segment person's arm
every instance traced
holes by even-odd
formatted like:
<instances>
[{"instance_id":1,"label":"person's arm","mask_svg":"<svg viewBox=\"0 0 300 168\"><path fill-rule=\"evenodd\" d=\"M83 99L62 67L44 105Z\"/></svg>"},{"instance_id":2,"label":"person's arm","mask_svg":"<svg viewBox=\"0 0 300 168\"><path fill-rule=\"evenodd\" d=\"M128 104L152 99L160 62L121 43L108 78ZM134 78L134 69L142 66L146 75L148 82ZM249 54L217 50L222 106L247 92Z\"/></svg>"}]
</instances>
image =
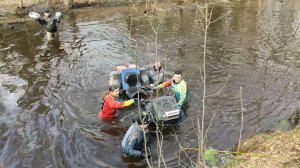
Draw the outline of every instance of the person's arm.
<instances>
[{"instance_id":1,"label":"person's arm","mask_svg":"<svg viewBox=\"0 0 300 168\"><path fill-rule=\"evenodd\" d=\"M187 91L187 87L186 83L184 83L180 85L180 98L178 102L178 106L180 106L180 110L183 104L186 99Z\"/></svg>"},{"instance_id":2,"label":"person's arm","mask_svg":"<svg viewBox=\"0 0 300 168\"><path fill-rule=\"evenodd\" d=\"M166 87L168 87L172 85L172 79L169 80L163 83L156 86L155 89L160 89Z\"/></svg>"},{"instance_id":3,"label":"person's arm","mask_svg":"<svg viewBox=\"0 0 300 168\"><path fill-rule=\"evenodd\" d=\"M114 101L113 97L109 103L110 108L119 109L117 108L122 108L132 105L134 103L134 99L126 100L128 101L119 102L115 100Z\"/></svg>"},{"instance_id":4,"label":"person's arm","mask_svg":"<svg viewBox=\"0 0 300 168\"><path fill-rule=\"evenodd\" d=\"M43 26L47 24L47 21L44 19L40 18L36 20L40 25L44 25Z\"/></svg>"},{"instance_id":5,"label":"person's arm","mask_svg":"<svg viewBox=\"0 0 300 168\"><path fill-rule=\"evenodd\" d=\"M163 82L164 76L164 71L162 68L157 76L157 80L154 82L154 86L155 86Z\"/></svg>"},{"instance_id":6,"label":"person's arm","mask_svg":"<svg viewBox=\"0 0 300 168\"><path fill-rule=\"evenodd\" d=\"M55 17L54 17L56 22L59 23L60 23L61 20L63 16L61 12L56 12Z\"/></svg>"},{"instance_id":7,"label":"person's arm","mask_svg":"<svg viewBox=\"0 0 300 168\"><path fill-rule=\"evenodd\" d=\"M148 64L150 65L147 65L143 67L142 68L142 69L149 70L153 68L153 64Z\"/></svg>"}]
</instances>

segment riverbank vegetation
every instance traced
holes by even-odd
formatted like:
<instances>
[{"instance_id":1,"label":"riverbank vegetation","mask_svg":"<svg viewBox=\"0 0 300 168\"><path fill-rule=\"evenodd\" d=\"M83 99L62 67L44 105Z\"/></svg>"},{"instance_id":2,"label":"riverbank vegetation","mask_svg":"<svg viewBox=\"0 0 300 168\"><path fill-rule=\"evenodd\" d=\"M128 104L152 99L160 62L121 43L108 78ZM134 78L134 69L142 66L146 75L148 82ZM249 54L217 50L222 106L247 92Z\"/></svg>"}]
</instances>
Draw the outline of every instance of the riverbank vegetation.
<instances>
[{"instance_id":1,"label":"riverbank vegetation","mask_svg":"<svg viewBox=\"0 0 300 168\"><path fill-rule=\"evenodd\" d=\"M37 10L37 11L41 10L47 6L49 6L53 8L59 8L60 10L64 10L80 8L85 7L100 6L98 7L117 6L124 5L126 4L131 5L142 4L146 4L145 6L146 8L152 6L149 4L161 4L165 3L170 4L175 4L180 5L193 3L196 1L192 0L173 0L163 1L143 0L139 1L117 0L41 0L4 0L0 2L1 7L0 12L0 17L3 16L13 15L16 14L20 14L20 15L28 13L29 10Z\"/></svg>"},{"instance_id":2,"label":"riverbank vegetation","mask_svg":"<svg viewBox=\"0 0 300 168\"><path fill-rule=\"evenodd\" d=\"M0 24L7 23L9 24L12 23L24 22L30 20L28 13L33 11L35 12L42 13L47 6L53 9L53 11L61 11L64 13L68 13L74 10L80 9L88 7L99 7L103 8L103 11L109 12L105 8L113 7L117 9L109 9L110 14L116 11L120 11L129 10L138 10L134 13L141 15L154 10L172 8L186 4L187 5L196 2L193 0L173 0L163 1L143 0L139 1L117 0L42 0L44 1L38 0L4 0L0 2L1 7L0 10Z\"/></svg>"},{"instance_id":3,"label":"riverbank vegetation","mask_svg":"<svg viewBox=\"0 0 300 168\"><path fill-rule=\"evenodd\" d=\"M239 167L247 168L250 167L269 168L273 167L280 168L295 168L299 167L300 163L300 125L294 129L286 132L278 131L268 134L260 134L253 137L243 142L240 147L240 151L239 155L224 167L228 168Z\"/></svg>"}]
</instances>

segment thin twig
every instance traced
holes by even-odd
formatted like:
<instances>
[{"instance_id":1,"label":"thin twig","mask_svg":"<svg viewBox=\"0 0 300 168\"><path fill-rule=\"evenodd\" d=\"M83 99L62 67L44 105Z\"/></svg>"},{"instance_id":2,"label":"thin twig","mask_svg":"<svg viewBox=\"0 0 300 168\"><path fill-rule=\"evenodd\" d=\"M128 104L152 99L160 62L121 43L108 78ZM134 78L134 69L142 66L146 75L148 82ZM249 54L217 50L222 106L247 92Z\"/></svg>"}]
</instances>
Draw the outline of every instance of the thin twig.
<instances>
[{"instance_id":1,"label":"thin twig","mask_svg":"<svg viewBox=\"0 0 300 168\"><path fill-rule=\"evenodd\" d=\"M200 101L202 101L202 99L197 96L196 92L193 91L195 97Z\"/></svg>"},{"instance_id":2,"label":"thin twig","mask_svg":"<svg viewBox=\"0 0 300 168\"><path fill-rule=\"evenodd\" d=\"M200 6L196 1L197 7L202 15L203 20L205 17L203 13L201 8L200 7ZM202 31L204 32L205 31L205 27L202 21L201 22L201 18L199 18L199 21L202 26Z\"/></svg>"},{"instance_id":3,"label":"thin twig","mask_svg":"<svg viewBox=\"0 0 300 168\"><path fill-rule=\"evenodd\" d=\"M240 94L241 108L241 126L239 136L239 141L237 151L238 153L240 149L242 134L243 126L244 122L243 124L244 120L244 110L243 106L242 93L242 87L240 87Z\"/></svg>"},{"instance_id":4,"label":"thin twig","mask_svg":"<svg viewBox=\"0 0 300 168\"><path fill-rule=\"evenodd\" d=\"M207 97L211 97L216 95L220 93L226 85L228 80L230 76L230 75L229 73L226 80L220 89L215 93L207 96Z\"/></svg>"},{"instance_id":5,"label":"thin twig","mask_svg":"<svg viewBox=\"0 0 300 168\"><path fill-rule=\"evenodd\" d=\"M300 22L299 22L296 29L291 37L285 41L282 45L272 50L271 54L270 55L267 59L267 60L272 56L275 54L276 54L277 51L282 48L290 44L291 42L292 44L292 42L296 36L296 34L299 28L300 24Z\"/></svg>"},{"instance_id":6,"label":"thin twig","mask_svg":"<svg viewBox=\"0 0 300 168\"><path fill-rule=\"evenodd\" d=\"M200 67L200 76L203 83L204 81L202 74L202 71Z\"/></svg>"},{"instance_id":7,"label":"thin twig","mask_svg":"<svg viewBox=\"0 0 300 168\"><path fill-rule=\"evenodd\" d=\"M204 142L206 140L206 136L210 127L212 122L215 115L215 113L214 113L211 119L208 127L206 131L203 139L204 139Z\"/></svg>"},{"instance_id":8,"label":"thin twig","mask_svg":"<svg viewBox=\"0 0 300 168\"><path fill-rule=\"evenodd\" d=\"M177 141L180 148L189 160L192 164L194 162L189 156L181 145L181 143L179 142L177 134L173 134L174 137L176 141Z\"/></svg>"},{"instance_id":9,"label":"thin twig","mask_svg":"<svg viewBox=\"0 0 300 168\"><path fill-rule=\"evenodd\" d=\"M165 167L167 167L166 164L165 160L162 153L162 150L160 152L160 155L161 153L160 157ZM159 132L161 139L160 149L163 149L162 148L163 144L163 140L164 142L163 137L163 136L160 130Z\"/></svg>"},{"instance_id":10,"label":"thin twig","mask_svg":"<svg viewBox=\"0 0 300 168\"><path fill-rule=\"evenodd\" d=\"M210 11L209 17L209 21L208 25L212 24L211 23L211 20L212 14L214 7L214 5L212 5L212 9Z\"/></svg>"},{"instance_id":11,"label":"thin twig","mask_svg":"<svg viewBox=\"0 0 300 168\"><path fill-rule=\"evenodd\" d=\"M138 11L136 7L135 2L131 0L128 1L131 3L132 7L131 9L135 10L133 11L136 12Z\"/></svg>"},{"instance_id":12,"label":"thin twig","mask_svg":"<svg viewBox=\"0 0 300 168\"><path fill-rule=\"evenodd\" d=\"M227 13L212 21L209 23L211 24L217 21L230 14L230 12L227 12Z\"/></svg>"}]
</instances>

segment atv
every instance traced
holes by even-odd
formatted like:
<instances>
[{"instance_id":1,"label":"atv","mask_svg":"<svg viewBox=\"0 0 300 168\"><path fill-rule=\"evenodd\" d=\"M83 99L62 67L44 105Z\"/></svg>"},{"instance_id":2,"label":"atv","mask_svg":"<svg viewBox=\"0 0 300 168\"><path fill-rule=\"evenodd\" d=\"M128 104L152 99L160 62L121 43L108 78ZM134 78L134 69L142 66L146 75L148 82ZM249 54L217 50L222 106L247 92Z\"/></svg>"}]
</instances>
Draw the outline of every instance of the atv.
<instances>
[{"instance_id":1,"label":"atv","mask_svg":"<svg viewBox=\"0 0 300 168\"><path fill-rule=\"evenodd\" d=\"M139 97L144 98L150 95L153 91L149 86L149 84L152 84L148 76L148 70L137 66L133 64L130 64L126 66L117 66L115 70L110 73L109 85L115 85L119 86L121 92L120 93L120 99L125 100ZM168 79L172 78L173 74L167 71L164 71L164 77Z\"/></svg>"},{"instance_id":2,"label":"atv","mask_svg":"<svg viewBox=\"0 0 300 168\"><path fill-rule=\"evenodd\" d=\"M130 66L117 66L116 68L117 70L111 72L110 75L109 85L115 85L119 86L121 93L120 91L120 96L123 100L130 99L136 97L146 97L148 94L147 86L149 85L149 78L148 78L146 70L144 70L138 67Z\"/></svg>"},{"instance_id":3,"label":"atv","mask_svg":"<svg viewBox=\"0 0 300 168\"><path fill-rule=\"evenodd\" d=\"M143 109L146 113L148 115L152 118L152 121L158 125L174 124L174 123L178 122L180 115L180 110L178 109L178 105L174 96L161 96L156 98L151 101L142 99L141 102Z\"/></svg>"}]
</instances>

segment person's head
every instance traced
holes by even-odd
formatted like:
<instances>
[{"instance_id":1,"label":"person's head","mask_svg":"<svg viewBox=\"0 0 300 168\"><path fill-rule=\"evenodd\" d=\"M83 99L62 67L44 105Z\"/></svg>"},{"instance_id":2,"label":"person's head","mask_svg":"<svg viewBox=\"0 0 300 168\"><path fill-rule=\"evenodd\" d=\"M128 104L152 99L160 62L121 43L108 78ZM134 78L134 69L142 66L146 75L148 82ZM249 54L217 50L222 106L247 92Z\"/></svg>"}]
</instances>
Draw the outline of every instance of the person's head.
<instances>
[{"instance_id":1,"label":"person's head","mask_svg":"<svg viewBox=\"0 0 300 168\"><path fill-rule=\"evenodd\" d=\"M155 60L154 63L154 67L155 71L157 71L161 69L161 65L160 60Z\"/></svg>"},{"instance_id":2,"label":"person's head","mask_svg":"<svg viewBox=\"0 0 300 168\"><path fill-rule=\"evenodd\" d=\"M114 97L116 98L119 97L119 87L116 85L111 85L109 88L109 94Z\"/></svg>"},{"instance_id":3,"label":"person's head","mask_svg":"<svg viewBox=\"0 0 300 168\"><path fill-rule=\"evenodd\" d=\"M139 118L137 119L137 123L142 129L146 129L148 126L150 122L150 117L149 119L148 115L144 114L141 114Z\"/></svg>"},{"instance_id":4,"label":"person's head","mask_svg":"<svg viewBox=\"0 0 300 168\"><path fill-rule=\"evenodd\" d=\"M179 83L181 81L183 77L182 76L182 72L180 71L175 71L174 74L173 79L175 83Z\"/></svg>"},{"instance_id":5,"label":"person's head","mask_svg":"<svg viewBox=\"0 0 300 168\"><path fill-rule=\"evenodd\" d=\"M44 13L45 17L50 18L48 17L52 17L51 16L50 8L48 6L46 9L45 7Z\"/></svg>"}]
</instances>

